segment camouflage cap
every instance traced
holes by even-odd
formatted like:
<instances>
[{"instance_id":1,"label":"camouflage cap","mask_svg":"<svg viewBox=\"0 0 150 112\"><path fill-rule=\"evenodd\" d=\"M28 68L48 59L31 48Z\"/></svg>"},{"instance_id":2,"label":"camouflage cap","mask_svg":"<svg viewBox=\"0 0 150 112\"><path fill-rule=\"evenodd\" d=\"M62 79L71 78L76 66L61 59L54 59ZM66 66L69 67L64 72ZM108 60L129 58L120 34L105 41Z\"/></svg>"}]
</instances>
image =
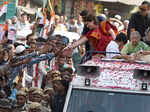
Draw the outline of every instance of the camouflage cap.
<instances>
[{"instance_id":1,"label":"camouflage cap","mask_svg":"<svg viewBox=\"0 0 150 112\"><path fill-rule=\"evenodd\" d=\"M43 97L48 97L49 99L49 95L45 94L47 95L43 95Z\"/></svg>"},{"instance_id":2,"label":"camouflage cap","mask_svg":"<svg viewBox=\"0 0 150 112\"><path fill-rule=\"evenodd\" d=\"M40 90L37 90L32 93L34 96L34 94L38 94L42 96L43 94L44 93Z\"/></svg>"},{"instance_id":3,"label":"camouflage cap","mask_svg":"<svg viewBox=\"0 0 150 112\"><path fill-rule=\"evenodd\" d=\"M60 77L54 77L53 81L59 81L63 79Z\"/></svg>"},{"instance_id":4,"label":"camouflage cap","mask_svg":"<svg viewBox=\"0 0 150 112\"><path fill-rule=\"evenodd\" d=\"M44 91L44 93L48 91L52 91L53 93L54 89L52 88L45 88Z\"/></svg>"},{"instance_id":5,"label":"camouflage cap","mask_svg":"<svg viewBox=\"0 0 150 112\"><path fill-rule=\"evenodd\" d=\"M62 73L58 72L60 71L55 70L51 71L50 75L51 74L54 75L55 74L59 75L58 76Z\"/></svg>"},{"instance_id":6,"label":"camouflage cap","mask_svg":"<svg viewBox=\"0 0 150 112\"><path fill-rule=\"evenodd\" d=\"M32 102L29 106L29 109L40 109L41 105L41 104L36 102Z\"/></svg>"},{"instance_id":7,"label":"camouflage cap","mask_svg":"<svg viewBox=\"0 0 150 112\"><path fill-rule=\"evenodd\" d=\"M23 92L28 93L29 91L29 89L27 88L21 88L21 91L25 91Z\"/></svg>"},{"instance_id":8,"label":"camouflage cap","mask_svg":"<svg viewBox=\"0 0 150 112\"><path fill-rule=\"evenodd\" d=\"M22 96L26 97L27 95L25 92L20 90L17 94L16 96Z\"/></svg>"},{"instance_id":9,"label":"camouflage cap","mask_svg":"<svg viewBox=\"0 0 150 112\"><path fill-rule=\"evenodd\" d=\"M32 88L29 88L28 92L32 93L33 92L37 90L39 88L35 87L30 87Z\"/></svg>"}]
</instances>

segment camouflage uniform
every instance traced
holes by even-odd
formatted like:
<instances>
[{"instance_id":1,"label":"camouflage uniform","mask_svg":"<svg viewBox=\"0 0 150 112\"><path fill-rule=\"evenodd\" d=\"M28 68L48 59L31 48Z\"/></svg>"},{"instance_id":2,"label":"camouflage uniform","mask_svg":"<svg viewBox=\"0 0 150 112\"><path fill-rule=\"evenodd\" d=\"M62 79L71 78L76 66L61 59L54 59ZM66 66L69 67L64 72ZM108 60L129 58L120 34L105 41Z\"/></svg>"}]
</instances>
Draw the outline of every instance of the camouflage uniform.
<instances>
[{"instance_id":1,"label":"camouflage uniform","mask_svg":"<svg viewBox=\"0 0 150 112\"><path fill-rule=\"evenodd\" d=\"M42 89L37 88L36 90L35 88L33 92L32 90L32 95L36 94L40 94L38 95L43 96L43 92ZM40 105L41 112L50 112L52 111L41 104ZM28 105L27 103L28 107L29 109L31 104L32 106L33 102L32 101L28 101ZM30 92L30 89L29 90ZM35 103L35 102L34 101L34 103Z\"/></svg>"},{"instance_id":2,"label":"camouflage uniform","mask_svg":"<svg viewBox=\"0 0 150 112\"><path fill-rule=\"evenodd\" d=\"M26 103L24 106L20 106L16 104L13 106L13 112L27 112L28 109Z\"/></svg>"},{"instance_id":3,"label":"camouflage uniform","mask_svg":"<svg viewBox=\"0 0 150 112\"><path fill-rule=\"evenodd\" d=\"M28 110L32 112L33 110L35 110L33 111L38 110L38 112L42 112L40 106L41 106L40 103L35 102L31 102L33 103L29 104Z\"/></svg>"},{"instance_id":4,"label":"camouflage uniform","mask_svg":"<svg viewBox=\"0 0 150 112\"><path fill-rule=\"evenodd\" d=\"M27 108L27 104L25 103L23 106L18 104L13 105L13 112L24 112L28 110ZM24 96L26 98L27 95L26 94L23 90L21 92L20 90L16 96Z\"/></svg>"},{"instance_id":5,"label":"camouflage uniform","mask_svg":"<svg viewBox=\"0 0 150 112\"><path fill-rule=\"evenodd\" d=\"M12 107L8 99L0 99L0 112L12 112Z\"/></svg>"},{"instance_id":6,"label":"camouflage uniform","mask_svg":"<svg viewBox=\"0 0 150 112\"><path fill-rule=\"evenodd\" d=\"M29 110L32 112L32 110L36 110L36 109L40 111L41 112L52 112L43 106L41 106L41 104L36 102L32 102L29 106Z\"/></svg>"}]
</instances>

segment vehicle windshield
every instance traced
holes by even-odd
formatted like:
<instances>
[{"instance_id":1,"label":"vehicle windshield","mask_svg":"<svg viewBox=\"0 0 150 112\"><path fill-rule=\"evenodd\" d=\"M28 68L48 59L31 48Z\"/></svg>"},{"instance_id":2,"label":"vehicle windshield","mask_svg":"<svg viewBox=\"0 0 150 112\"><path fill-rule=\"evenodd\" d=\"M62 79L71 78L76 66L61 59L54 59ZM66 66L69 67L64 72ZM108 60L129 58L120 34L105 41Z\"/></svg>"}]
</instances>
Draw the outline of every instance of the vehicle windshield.
<instances>
[{"instance_id":1,"label":"vehicle windshield","mask_svg":"<svg viewBox=\"0 0 150 112\"><path fill-rule=\"evenodd\" d=\"M139 94L126 93L110 92L99 91L89 90L73 89L71 95L68 106L67 111L68 112L149 112L150 108L149 103L150 105L150 97L149 95Z\"/></svg>"}]
</instances>

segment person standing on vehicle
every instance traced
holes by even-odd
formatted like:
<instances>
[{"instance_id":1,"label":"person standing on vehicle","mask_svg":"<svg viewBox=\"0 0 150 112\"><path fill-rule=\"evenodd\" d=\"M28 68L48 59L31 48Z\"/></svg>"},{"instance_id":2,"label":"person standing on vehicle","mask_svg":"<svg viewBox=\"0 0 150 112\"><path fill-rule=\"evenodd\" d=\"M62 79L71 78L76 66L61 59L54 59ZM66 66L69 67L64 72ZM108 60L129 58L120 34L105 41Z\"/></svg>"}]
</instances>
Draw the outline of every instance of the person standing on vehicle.
<instances>
[{"instance_id":1,"label":"person standing on vehicle","mask_svg":"<svg viewBox=\"0 0 150 112\"><path fill-rule=\"evenodd\" d=\"M145 1L143 2L142 3L140 7L139 6L140 11L136 13L133 14L130 19L128 29L128 34L127 32L128 36L129 39L129 37L131 32L136 31L138 31L143 38L145 35L145 32L148 27L150 24L150 18L148 18L148 14L150 10L150 3L146 1ZM142 38L141 38L142 41L144 39Z\"/></svg>"},{"instance_id":2,"label":"person standing on vehicle","mask_svg":"<svg viewBox=\"0 0 150 112\"><path fill-rule=\"evenodd\" d=\"M122 58L122 55L119 54L121 49L127 42L127 36L123 33L121 33L117 35L115 40L112 40L108 45L106 49L106 58L110 59L115 58Z\"/></svg>"}]
</instances>

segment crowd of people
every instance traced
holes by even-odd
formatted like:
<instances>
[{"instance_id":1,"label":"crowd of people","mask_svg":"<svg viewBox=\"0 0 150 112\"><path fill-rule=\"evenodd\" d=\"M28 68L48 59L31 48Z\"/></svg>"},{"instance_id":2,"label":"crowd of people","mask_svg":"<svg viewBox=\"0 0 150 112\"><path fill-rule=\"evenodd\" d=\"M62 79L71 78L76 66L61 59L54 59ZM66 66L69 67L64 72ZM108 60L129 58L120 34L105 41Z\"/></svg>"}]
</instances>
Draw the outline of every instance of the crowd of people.
<instances>
[{"instance_id":1,"label":"crowd of people","mask_svg":"<svg viewBox=\"0 0 150 112\"><path fill-rule=\"evenodd\" d=\"M76 75L78 71L78 64L83 62L88 59L95 57L113 59L124 59L132 62L136 60L142 60L144 56L142 55L150 55L150 22L148 16L150 9L150 2L143 2L139 8L138 12L132 15L130 20L122 20L120 15L116 15L113 17L109 17L108 9L104 9L104 14L97 16L92 14L87 10L83 10L78 17L72 17L68 20L66 16L62 15L55 15L54 24L50 24L51 22L46 19L43 12L43 16L38 16L35 20L31 22L30 18L27 14L23 13L19 13L18 17L13 17L12 19L6 20L5 24L1 27L0 40L0 111L5 112L62 112L63 110L69 84ZM73 39L73 41L70 41L71 35L68 37L63 35L64 32L72 32L77 33L80 37L80 39ZM62 34L57 34L58 32L62 32Z\"/></svg>"}]
</instances>

